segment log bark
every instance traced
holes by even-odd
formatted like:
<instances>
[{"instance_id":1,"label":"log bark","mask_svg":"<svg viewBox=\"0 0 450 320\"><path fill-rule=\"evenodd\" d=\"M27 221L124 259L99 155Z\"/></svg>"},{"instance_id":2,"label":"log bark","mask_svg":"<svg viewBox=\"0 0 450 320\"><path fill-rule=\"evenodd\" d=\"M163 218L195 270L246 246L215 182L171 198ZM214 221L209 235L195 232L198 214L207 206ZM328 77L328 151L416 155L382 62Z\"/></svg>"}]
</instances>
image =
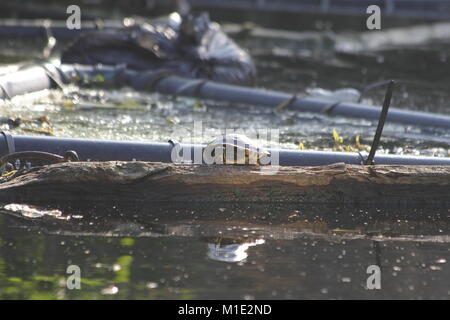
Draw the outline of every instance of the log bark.
<instances>
[{"instance_id":1,"label":"log bark","mask_svg":"<svg viewBox=\"0 0 450 320\"><path fill-rule=\"evenodd\" d=\"M450 166L360 166L338 163L333 165L317 167L274 167L234 165L188 165L142 162L70 162L50 165L33 169L27 173L3 180L0 184L0 202L23 201L49 201L53 202L78 200L111 201L229 201L272 202L276 201L306 203L358 203L391 204L437 204L446 206L450 204Z\"/></svg>"}]
</instances>

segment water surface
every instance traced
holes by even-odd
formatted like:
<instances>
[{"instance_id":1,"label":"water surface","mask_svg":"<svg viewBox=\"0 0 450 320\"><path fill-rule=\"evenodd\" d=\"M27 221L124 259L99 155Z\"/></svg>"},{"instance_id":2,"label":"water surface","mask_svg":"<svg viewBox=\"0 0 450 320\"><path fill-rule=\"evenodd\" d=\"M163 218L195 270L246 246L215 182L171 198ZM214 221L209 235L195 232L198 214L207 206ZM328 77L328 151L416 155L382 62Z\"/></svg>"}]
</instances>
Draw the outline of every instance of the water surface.
<instances>
[{"instance_id":1,"label":"water surface","mask_svg":"<svg viewBox=\"0 0 450 320\"><path fill-rule=\"evenodd\" d=\"M328 299L425 298L448 299L450 295L448 262L450 258L449 213L447 209L360 209L319 205L290 205L236 204L175 206L171 205L150 206L129 205L101 206L86 203L81 209L70 205L50 207L61 211L61 216L26 217L19 211L2 210L0 214L0 297L4 299L35 298L79 299L84 298L107 299L297 299L324 298ZM381 290L366 290L367 269L371 264L381 267ZM66 268L70 265L80 266L82 274L81 290L68 290Z\"/></svg>"}]
</instances>

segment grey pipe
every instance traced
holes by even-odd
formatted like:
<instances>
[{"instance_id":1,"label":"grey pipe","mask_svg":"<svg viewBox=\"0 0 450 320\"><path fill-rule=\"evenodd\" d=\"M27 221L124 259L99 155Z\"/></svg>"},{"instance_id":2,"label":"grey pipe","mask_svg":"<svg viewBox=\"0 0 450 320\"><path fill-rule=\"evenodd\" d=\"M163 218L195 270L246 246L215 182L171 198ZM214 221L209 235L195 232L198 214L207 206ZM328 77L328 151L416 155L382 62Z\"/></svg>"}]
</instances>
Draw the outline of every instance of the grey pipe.
<instances>
[{"instance_id":1,"label":"grey pipe","mask_svg":"<svg viewBox=\"0 0 450 320\"><path fill-rule=\"evenodd\" d=\"M135 160L168 163L172 162L171 154L174 147L172 143L148 142L134 142L99 140L64 138L12 135L3 132L0 136L0 157L13 152L28 151L43 151L61 155L68 150L76 151L81 161L130 161ZM278 164L282 166L317 166L343 162L347 164L362 164L365 159L365 154L345 152L311 151L290 150L282 149L271 149L272 156L279 159ZM375 164L404 165L450 165L450 158L389 155L377 154L375 158ZM194 159L194 155L202 152L204 145L198 144L180 144L180 147L191 152L186 154L187 158Z\"/></svg>"},{"instance_id":2,"label":"grey pipe","mask_svg":"<svg viewBox=\"0 0 450 320\"><path fill-rule=\"evenodd\" d=\"M206 99L227 101L231 103L241 103L264 106L273 108L290 100L289 108L301 112L325 113L331 115L378 120L381 112L381 107L337 101L333 102L316 98L298 98L292 99L292 94L270 90L226 84L203 80L196 80L172 76L166 76L159 78L162 73L148 72L141 72L106 66L99 67L72 65L62 65L60 68L50 64L32 67L9 74L4 75L0 77L0 98L6 98L25 93L55 87L59 84L73 82L80 79L92 78L96 75L103 75L106 80L105 85L129 86L138 90L148 90L151 83L150 89L165 94L174 94L184 96L193 96ZM430 127L440 127L450 129L450 116L446 115L390 108L386 121Z\"/></svg>"}]
</instances>

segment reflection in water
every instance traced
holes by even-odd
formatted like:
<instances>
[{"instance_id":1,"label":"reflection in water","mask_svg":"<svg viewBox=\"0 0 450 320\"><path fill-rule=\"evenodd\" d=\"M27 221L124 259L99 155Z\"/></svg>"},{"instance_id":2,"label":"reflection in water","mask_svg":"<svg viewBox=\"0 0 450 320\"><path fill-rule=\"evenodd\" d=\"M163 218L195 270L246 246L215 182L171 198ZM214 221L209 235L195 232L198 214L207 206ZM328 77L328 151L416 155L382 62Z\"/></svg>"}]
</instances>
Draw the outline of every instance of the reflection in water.
<instances>
[{"instance_id":1,"label":"reflection in water","mask_svg":"<svg viewBox=\"0 0 450 320\"><path fill-rule=\"evenodd\" d=\"M248 256L247 251L250 247L266 243L264 239L249 239L227 238L219 238L214 242L208 244L208 249L207 256L212 260L224 262L237 262L244 261Z\"/></svg>"},{"instance_id":2,"label":"reflection in water","mask_svg":"<svg viewBox=\"0 0 450 320\"><path fill-rule=\"evenodd\" d=\"M83 216L77 219L61 219L47 215L31 219L11 210L0 209L0 298L117 299L197 299L208 298L227 299L249 297L264 299L331 298L448 298L450 294L447 280L450 276L449 260L450 226L448 208L351 208L320 205L268 204L220 204L220 209L213 204L173 204L148 206L136 205L104 205L84 203L38 207L40 211L59 210L65 216ZM66 290L65 285L66 269L69 264L77 264L82 270L82 290ZM375 264L380 266L382 274L382 290L366 290L367 267Z\"/></svg>"}]
</instances>

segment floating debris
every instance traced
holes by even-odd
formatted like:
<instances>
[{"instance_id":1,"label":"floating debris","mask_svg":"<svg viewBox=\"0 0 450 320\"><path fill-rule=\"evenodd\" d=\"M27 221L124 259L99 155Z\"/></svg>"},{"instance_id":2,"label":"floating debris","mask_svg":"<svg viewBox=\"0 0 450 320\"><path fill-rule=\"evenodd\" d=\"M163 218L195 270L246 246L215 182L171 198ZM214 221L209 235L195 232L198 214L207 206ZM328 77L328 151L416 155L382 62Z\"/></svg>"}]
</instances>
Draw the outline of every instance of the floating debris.
<instances>
[{"instance_id":1,"label":"floating debris","mask_svg":"<svg viewBox=\"0 0 450 320\"><path fill-rule=\"evenodd\" d=\"M148 282L146 285L147 288L150 289L154 289L158 288L158 284L155 282Z\"/></svg>"},{"instance_id":2,"label":"floating debris","mask_svg":"<svg viewBox=\"0 0 450 320\"><path fill-rule=\"evenodd\" d=\"M103 289L102 289L101 293L104 295L114 295L118 293L119 291L118 287L117 287L113 285L112 285L108 287L107 287Z\"/></svg>"},{"instance_id":3,"label":"floating debris","mask_svg":"<svg viewBox=\"0 0 450 320\"><path fill-rule=\"evenodd\" d=\"M17 173L17 170L10 170L12 171L7 171L3 173L2 173L1 177L3 178L7 178L11 177Z\"/></svg>"},{"instance_id":4,"label":"floating debris","mask_svg":"<svg viewBox=\"0 0 450 320\"><path fill-rule=\"evenodd\" d=\"M53 129L51 127L48 127L44 128L21 128L21 130L28 132L36 133L45 135L50 136L55 136Z\"/></svg>"},{"instance_id":5,"label":"floating debris","mask_svg":"<svg viewBox=\"0 0 450 320\"><path fill-rule=\"evenodd\" d=\"M67 216L63 216L62 211L55 209L45 209L25 204L12 203L4 206L3 205L3 209L16 213L28 218L41 218L45 216L49 216L65 220L71 218Z\"/></svg>"},{"instance_id":6,"label":"floating debris","mask_svg":"<svg viewBox=\"0 0 450 320\"><path fill-rule=\"evenodd\" d=\"M332 137L334 144L333 149L331 150L338 151L351 152L368 151L370 150L370 146L363 144L361 144L360 137L359 135L356 135L354 144L344 144L344 138L338 133L336 129L332 129Z\"/></svg>"}]
</instances>

